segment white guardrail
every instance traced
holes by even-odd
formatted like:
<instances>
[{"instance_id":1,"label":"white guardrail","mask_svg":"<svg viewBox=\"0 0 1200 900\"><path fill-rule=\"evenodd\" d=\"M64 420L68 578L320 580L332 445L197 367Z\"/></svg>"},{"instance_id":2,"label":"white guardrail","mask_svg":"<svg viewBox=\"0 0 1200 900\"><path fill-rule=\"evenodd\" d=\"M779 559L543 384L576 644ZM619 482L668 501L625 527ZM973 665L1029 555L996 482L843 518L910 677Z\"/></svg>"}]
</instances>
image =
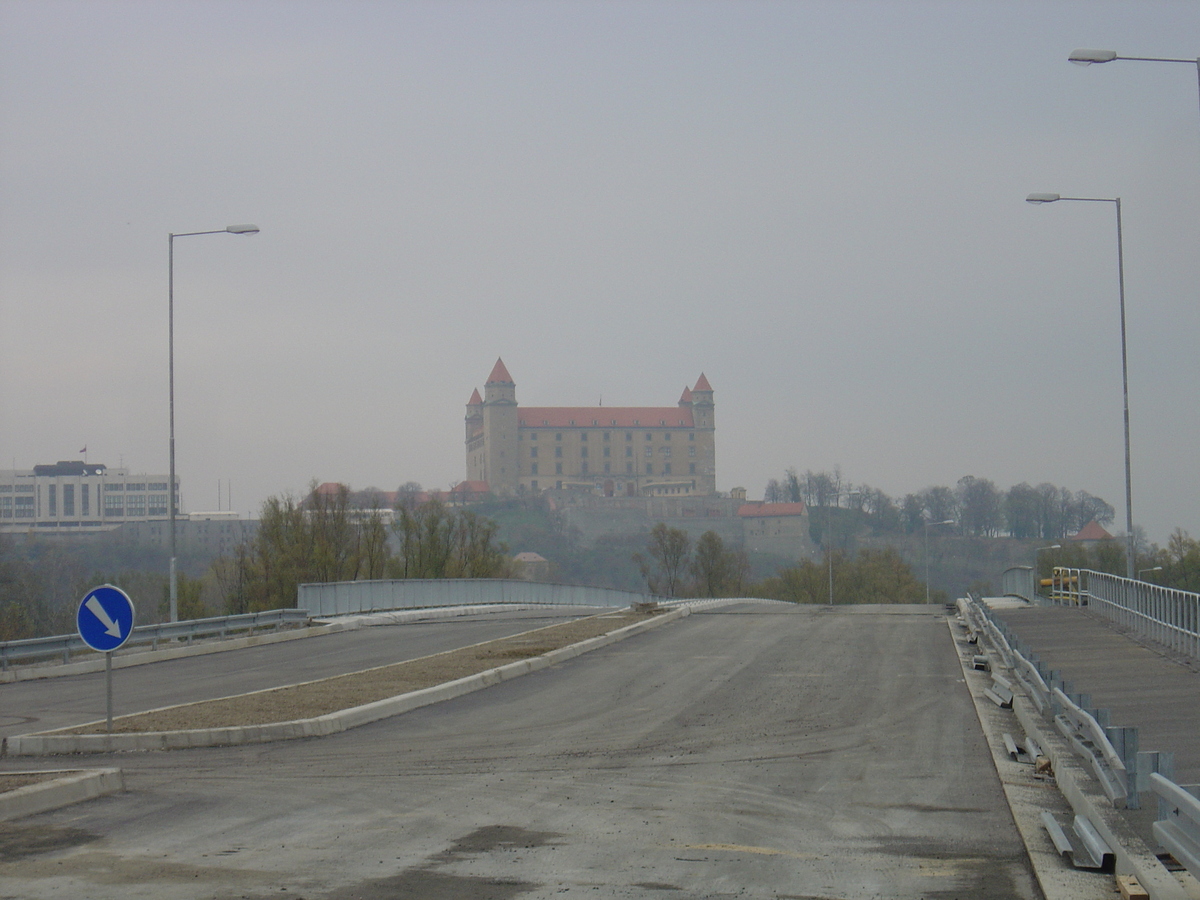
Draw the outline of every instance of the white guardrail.
<instances>
[{"instance_id":1,"label":"white guardrail","mask_svg":"<svg viewBox=\"0 0 1200 900\"><path fill-rule=\"evenodd\" d=\"M183 641L190 644L196 637L225 636L231 633L247 631L252 634L256 629L271 628L277 630L285 625L303 625L311 618L305 609L279 609L270 611L138 626L134 627L125 646L150 644L154 650L160 641ZM28 639L0 642L0 671L6 671L12 663L60 657L63 663L69 662L72 652L92 652L77 634Z\"/></svg>"}]
</instances>

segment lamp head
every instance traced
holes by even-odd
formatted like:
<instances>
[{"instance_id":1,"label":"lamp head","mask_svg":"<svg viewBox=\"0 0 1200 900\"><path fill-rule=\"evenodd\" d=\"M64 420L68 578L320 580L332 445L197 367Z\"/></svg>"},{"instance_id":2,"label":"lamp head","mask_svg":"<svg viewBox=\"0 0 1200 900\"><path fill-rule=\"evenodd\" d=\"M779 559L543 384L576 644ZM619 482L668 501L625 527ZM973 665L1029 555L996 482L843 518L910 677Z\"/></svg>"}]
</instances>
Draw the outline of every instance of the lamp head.
<instances>
[{"instance_id":1,"label":"lamp head","mask_svg":"<svg viewBox=\"0 0 1200 900\"><path fill-rule=\"evenodd\" d=\"M256 225L250 224L245 224L241 225L231 225L226 227L225 231L234 234L251 234L258 233L260 229Z\"/></svg>"},{"instance_id":2,"label":"lamp head","mask_svg":"<svg viewBox=\"0 0 1200 900\"><path fill-rule=\"evenodd\" d=\"M1056 193L1032 193L1027 196L1026 201L1033 204L1039 204L1055 202L1061 199L1060 195Z\"/></svg>"},{"instance_id":3,"label":"lamp head","mask_svg":"<svg viewBox=\"0 0 1200 900\"><path fill-rule=\"evenodd\" d=\"M1116 51L1091 49L1076 49L1069 56L1069 61L1078 65L1085 66L1095 63L1104 63L1115 60L1117 57Z\"/></svg>"}]
</instances>

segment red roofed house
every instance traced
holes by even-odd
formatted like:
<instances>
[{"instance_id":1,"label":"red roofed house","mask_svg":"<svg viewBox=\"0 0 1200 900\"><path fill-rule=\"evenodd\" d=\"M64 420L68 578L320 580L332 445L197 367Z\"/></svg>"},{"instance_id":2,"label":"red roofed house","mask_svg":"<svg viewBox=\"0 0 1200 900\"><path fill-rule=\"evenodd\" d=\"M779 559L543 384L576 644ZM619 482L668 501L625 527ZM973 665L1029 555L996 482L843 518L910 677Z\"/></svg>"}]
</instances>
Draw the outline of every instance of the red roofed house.
<instances>
[{"instance_id":1,"label":"red roofed house","mask_svg":"<svg viewBox=\"0 0 1200 900\"><path fill-rule=\"evenodd\" d=\"M1083 543L1089 545L1099 542L1113 540L1113 536L1104 529L1097 521L1093 519L1088 523L1077 533L1067 538L1068 540Z\"/></svg>"},{"instance_id":2,"label":"red roofed house","mask_svg":"<svg viewBox=\"0 0 1200 900\"><path fill-rule=\"evenodd\" d=\"M694 387L686 389L675 407L520 407L516 400L515 383L499 358L484 386L484 397L475 389L465 410L467 481L487 482L492 492L502 495L551 489L575 489L606 496L712 495L716 493L714 392L703 373Z\"/></svg>"}]
</instances>

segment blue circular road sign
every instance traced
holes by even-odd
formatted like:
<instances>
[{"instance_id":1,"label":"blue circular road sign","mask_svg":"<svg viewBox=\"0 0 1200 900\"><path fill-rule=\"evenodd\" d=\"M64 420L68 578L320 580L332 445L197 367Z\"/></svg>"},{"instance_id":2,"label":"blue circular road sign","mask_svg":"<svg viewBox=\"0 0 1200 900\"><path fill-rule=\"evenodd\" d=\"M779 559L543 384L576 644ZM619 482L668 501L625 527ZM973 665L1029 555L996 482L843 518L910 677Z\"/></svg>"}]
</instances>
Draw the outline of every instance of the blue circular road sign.
<instances>
[{"instance_id":1,"label":"blue circular road sign","mask_svg":"<svg viewBox=\"0 0 1200 900\"><path fill-rule=\"evenodd\" d=\"M132 632L134 620L134 607L128 595L119 588L109 585L104 585L93 589L83 598L77 611L77 626L79 635L86 645L99 652L108 652L118 648L124 644Z\"/></svg>"}]
</instances>

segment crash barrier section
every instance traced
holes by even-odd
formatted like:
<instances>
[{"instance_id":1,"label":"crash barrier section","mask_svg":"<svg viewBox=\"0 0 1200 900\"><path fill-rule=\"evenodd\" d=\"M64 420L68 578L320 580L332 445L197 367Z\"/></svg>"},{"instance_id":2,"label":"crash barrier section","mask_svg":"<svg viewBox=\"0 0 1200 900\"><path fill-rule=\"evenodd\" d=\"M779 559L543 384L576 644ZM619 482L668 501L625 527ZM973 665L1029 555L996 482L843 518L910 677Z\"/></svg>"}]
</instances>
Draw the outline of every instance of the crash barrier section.
<instances>
[{"instance_id":1,"label":"crash barrier section","mask_svg":"<svg viewBox=\"0 0 1200 900\"><path fill-rule=\"evenodd\" d=\"M1200 786L1181 786L1170 780L1175 771L1173 754L1166 751L1143 751L1138 748L1138 728L1111 726L1109 710L1092 708L1090 695L1074 693L1058 670L1049 670L979 598L968 596L959 606L972 643L983 635L1022 688L1043 719L1050 719L1074 751L1090 767L1104 793L1115 808L1139 809L1140 795L1152 793L1158 797L1158 820L1153 827L1154 836L1193 876L1200 876ZM1077 817L1070 830L1076 837L1072 861L1081 868L1107 867L1112 860L1105 856L1103 843L1092 842L1091 825L1086 817ZM1046 813L1042 819L1056 847L1067 857L1067 830Z\"/></svg>"},{"instance_id":2,"label":"crash barrier section","mask_svg":"<svg viewBox=\"0 0 1200 900\"><path fill-rule=\"evenodd\" d=\"M278 630L285 625L305 625L310 618L306 610L300 609L282 609L253 613L135 626L124 647L149 645L156 650L159 643L169 641L192 643L194 638L215 636L224 637L233 633L247 632L253 634L256 629L272 628ZM91 652L78 634L0 642L0 671L7 671L11 663L61 658L62 663L69 663L72 653Z\"/></svg>"},{"instance_id":3,"label":"crash barrier section","mask_svg":"<svg viewBox=\"0 0 1200 900\"><path fill-rule=\"evenodd\" d=\"M390 610L469 605L512 604L533 605L575 605L619 608L662 599L645 594L595 587L501 579L410 579L406 580L378 580L299 585L297 607L308 611L313 618Z\"/></svg>"}]
</instances>

